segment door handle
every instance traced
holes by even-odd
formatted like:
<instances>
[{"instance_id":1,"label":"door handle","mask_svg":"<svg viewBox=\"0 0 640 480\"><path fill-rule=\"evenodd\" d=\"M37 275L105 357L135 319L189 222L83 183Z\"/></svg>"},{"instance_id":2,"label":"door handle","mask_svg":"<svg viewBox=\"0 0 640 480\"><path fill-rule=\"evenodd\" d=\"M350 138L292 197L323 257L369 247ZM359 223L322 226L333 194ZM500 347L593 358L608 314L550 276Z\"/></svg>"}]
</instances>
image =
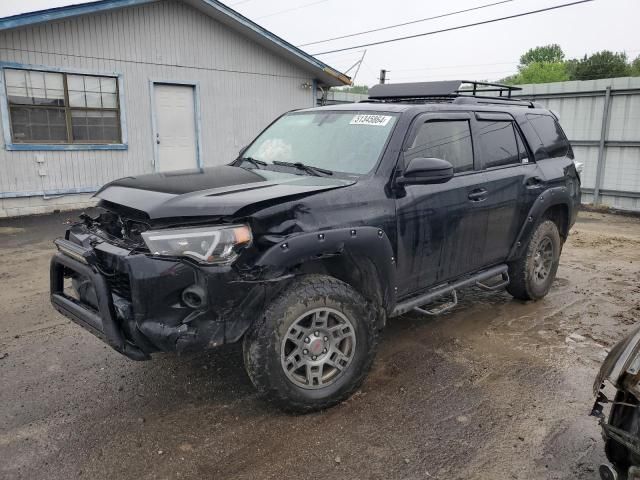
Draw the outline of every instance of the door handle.
<instances>
[{"instance_id":1,"label":"door handle","mask_svg":"<svg viewBox=\"0 0 640 480\"><path fill-rule=\"evenodd\" d=\"M470 192L468 195L469 200L476 202L484 201L487 197L489 192L485 189L481 188L482 189L476 189Z\"/></svg>"}]
</instances>

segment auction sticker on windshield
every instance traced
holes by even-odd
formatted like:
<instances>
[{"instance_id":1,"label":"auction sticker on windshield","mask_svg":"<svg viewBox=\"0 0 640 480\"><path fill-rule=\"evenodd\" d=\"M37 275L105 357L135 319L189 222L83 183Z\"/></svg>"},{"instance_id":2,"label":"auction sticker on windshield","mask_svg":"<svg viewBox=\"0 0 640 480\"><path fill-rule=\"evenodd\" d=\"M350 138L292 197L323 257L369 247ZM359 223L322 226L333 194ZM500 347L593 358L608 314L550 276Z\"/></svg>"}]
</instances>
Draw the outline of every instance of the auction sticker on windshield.
<instances>
[{"instance_id":1,"label":"auction sticker on windshield","mask_svg":"<svg viewBox=\"0 0 640 480\"><path fill-rule=\"evenodd\" d=\"M392 117L392 116L381 115L363 114L359 114L354 116L350 122L351 125L365 125L382 126L386 126Z\"/></svg>"}]
</instances>

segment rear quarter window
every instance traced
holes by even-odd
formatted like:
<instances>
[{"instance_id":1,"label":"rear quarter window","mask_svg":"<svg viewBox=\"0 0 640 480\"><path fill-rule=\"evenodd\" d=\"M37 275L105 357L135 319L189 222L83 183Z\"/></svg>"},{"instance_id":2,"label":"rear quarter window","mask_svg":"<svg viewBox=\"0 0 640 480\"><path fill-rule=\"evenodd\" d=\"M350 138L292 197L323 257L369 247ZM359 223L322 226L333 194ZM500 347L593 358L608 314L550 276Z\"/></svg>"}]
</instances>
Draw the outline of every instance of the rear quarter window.
<instances>
[{"instance_id":1,"label":"rear quarter window","mask_svg":"<svg viewBox=\"0 0 640 480\"><path fill-rule=\"evenodd\" d=\"M571 146L562 129L556 119L549 115L539 114L526 114L527 118L531 126L538 136L549 158L563 157L567 155L572 156Z\"/></svg>"}]
</instances>

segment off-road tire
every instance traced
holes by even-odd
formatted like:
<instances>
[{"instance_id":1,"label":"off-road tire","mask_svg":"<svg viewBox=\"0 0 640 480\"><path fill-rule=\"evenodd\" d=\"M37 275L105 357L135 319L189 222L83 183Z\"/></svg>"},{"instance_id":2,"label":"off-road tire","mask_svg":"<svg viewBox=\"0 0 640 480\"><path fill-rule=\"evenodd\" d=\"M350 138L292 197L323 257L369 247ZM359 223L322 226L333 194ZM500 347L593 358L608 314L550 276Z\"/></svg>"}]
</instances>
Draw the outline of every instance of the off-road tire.
<instances>
[{"instance_id":1,"label":"off-road tire","mask_svg":"<svg viewBox=\"0 0 640 480\"><path fill-rule=\"evenodd\" d=\"M244 337L243 346L245 370L262 397L286 412L303 413L325 409L346 400L359 388L371 367L377 348L380 333L376 325L374 309L360 294L347 284L332 277L319 275L307 275L298 278L268 306L262 318L258 319ZM282 343L291 326L306 312L323 307L334 309L347 317L353 326L356 342L351 362L333 384L318 389L304 389L289 379L281 363Z\"/></svg>"},{"instance_id":2,"label":"off-road tire","mask_svg":"<svg viewBox=\"0 0 640 480\"><path fill-rule=\"evenodd\" d=\"M560 254L562 247L562 241L556 223L548 219L543 219L536 227L529 239L523 256L510 264L508 272L510 278L510 282L506 289L514 298L522 300L537 300L542 298L547 295L555 277L559 263ZM553 247L553 262L549 273L543 281L534 281L535 257L539 247L545 239L548 239Z\"/></svg>"}]
</instances>

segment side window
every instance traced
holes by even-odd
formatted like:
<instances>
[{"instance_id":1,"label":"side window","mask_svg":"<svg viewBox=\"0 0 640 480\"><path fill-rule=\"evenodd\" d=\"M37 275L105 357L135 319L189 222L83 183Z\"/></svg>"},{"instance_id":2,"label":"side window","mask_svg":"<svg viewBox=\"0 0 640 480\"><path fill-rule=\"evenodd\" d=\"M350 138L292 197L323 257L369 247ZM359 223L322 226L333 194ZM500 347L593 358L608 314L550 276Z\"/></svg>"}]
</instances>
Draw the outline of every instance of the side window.
<instances>
[{"instance_id":1,"label":"side window","mask_svg":"<svg viewBox=\"0 0 640 480\"><path fill-rule=\"evenodd\" d=\"M519 150L512 121L479 121L479 141L485 156L484 161L485 168L516 164L520 164L520 159Z\"/></svg>"},{"instance_id":2,"label":"side window","mask_svg":"<svg viewBox=\"0 0 640 480\"><path fill-rule=\"evenodd\" d=\"M527 114L527 118L540 139L545 148L549 157L563 157L569 152L570 146L568 141L561 128L555 119L549 115L539 114Z\"/></svg>"},{"instance_id":3,"label":"side window","mask_svg":"<svg viewBox=\"0 0 640 480\"><path fill-rule=\"evenodd\" d=\"M405 155L406 162L416 157L437 158L449 161L453 165L455 173L473 170L473 149L469 124L468 120L453 120L451 121L429 121L420 126L415 139Z\"/></svg>"}]
</instances>

